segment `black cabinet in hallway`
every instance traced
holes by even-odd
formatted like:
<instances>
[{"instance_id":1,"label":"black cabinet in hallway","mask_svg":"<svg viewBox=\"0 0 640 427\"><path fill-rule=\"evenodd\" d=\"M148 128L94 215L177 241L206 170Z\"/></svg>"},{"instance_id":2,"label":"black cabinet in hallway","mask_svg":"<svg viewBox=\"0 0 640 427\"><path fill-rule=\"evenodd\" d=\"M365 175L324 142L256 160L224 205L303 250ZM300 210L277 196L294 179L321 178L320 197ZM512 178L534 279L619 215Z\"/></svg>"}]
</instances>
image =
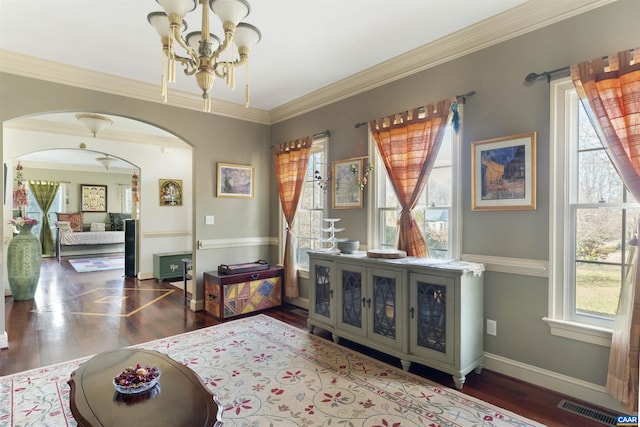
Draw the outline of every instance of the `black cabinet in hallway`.
<instances>
[{"instance_id":1,"label":"black cabinet in hallway","mask_svg":"<svg viewBox=\"0 0 640 427\"><path fill-rule=\"evenodd\" d=\"M125 277L136 277L137 273L137 265L136 261L137 257L137 220L130 219L126 219L124 228L125 236Z\"/></svg>"}]
</instances>

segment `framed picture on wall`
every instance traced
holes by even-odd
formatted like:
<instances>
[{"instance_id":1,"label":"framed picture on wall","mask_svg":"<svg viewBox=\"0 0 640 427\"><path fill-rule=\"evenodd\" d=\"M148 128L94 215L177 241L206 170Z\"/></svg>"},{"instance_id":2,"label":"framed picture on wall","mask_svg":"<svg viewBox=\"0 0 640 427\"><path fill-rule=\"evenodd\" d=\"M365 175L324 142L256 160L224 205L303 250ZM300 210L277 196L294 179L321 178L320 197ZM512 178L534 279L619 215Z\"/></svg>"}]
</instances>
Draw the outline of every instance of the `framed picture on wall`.
<instances>
[{"instance_id":1,"label":"framed picture on wall","mask_svg":"<svg viewBox=\"0 0 640 427\"><path fill-rule=\"evenodd\" d=\"M487 140L473 142L471 155L472 173L472 210L536 210L536 132L531 132Z\"/></svg>"},{"instance_id":2,"label":"framed picture on wall","mask_svg":"<svg viewBox=\"0 0 640 427\"><path fill-rule=\"evenodd\" d=\"M363 204L361 190L358 183L362 178L362 168L363 162L361 158L336 161L332 162L332 207L335 209L343 209L362 208Z\"/></svg>"},{"instance_id":3,"label":"framed picture on wall","mask_svg":"<svg viewBox=\"0 0 640 427\"><path fill-rule=\"evenodd\" d=\"M81 184L81 212L107 212L107 185L93 185Z\"/></svg>"},{"instance_id":4,"label":"framed picture on wall","mask_svg":"<svg viewBox=\"0 0 640 427\"><path fill-rule=\"evenodd\" d=\"M182 206L182 196L183 192L182 188L182 180L174 179L159 179L159 198L160 206Z\"/></svg>"},{"instance_id":5,"label":"framed picture on wall","mask_svg":"<svg viewBox=\"0 0 640 427\"><path fill-rule=\"evenodd\" d=\"M254 198L254 167L250 166L222 163L217 163L217 197Z\"/></svg>"}]
</instances>

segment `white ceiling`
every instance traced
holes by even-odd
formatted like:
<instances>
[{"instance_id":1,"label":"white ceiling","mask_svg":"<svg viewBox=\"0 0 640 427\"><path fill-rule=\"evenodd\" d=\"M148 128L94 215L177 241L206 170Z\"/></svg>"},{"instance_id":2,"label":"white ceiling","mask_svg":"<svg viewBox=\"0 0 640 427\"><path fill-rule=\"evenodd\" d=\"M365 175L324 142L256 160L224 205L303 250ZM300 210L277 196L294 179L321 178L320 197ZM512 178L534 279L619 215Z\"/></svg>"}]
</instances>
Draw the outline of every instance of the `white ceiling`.
<instances>
[{"instance_id":1,"label":"white ceiling","mask_svg":"<svg viewBox=\"0 0 640 427\"><path fill-rule=\"evenodd\" d=\"M291 116L410 74L481 48L606 4L614 0L250 0L252 13L244 20L261 29L262 39L249 54L251 109L244 109L244 71L238 71L236 91L232 91L220 81L216 81L213 90L214 103L220 100L223 106L238 108L233 114L262 114L255 121L270 123L284 111ZM146 18L150 12L163 10L155 0L0 0L0 70L129 96L138 83L149 99L160 100L161 44L157 34ZM185 94L200 106L200 94L194 77L184 76L178 63L176 83L172 85L169 102ZM126 119L114 118L113 131L158 134L158 130ZM79 126L73 115L65 113L39 117L48 121ZM187 16L188 32L199 30L201 13L200 6ZM211 14L211 31L220 35L221 26L216 16ZM26 119L36 125L37 119ZM109 79L116 83L108 87Z\"/></svg>"},{"instance_id":2,"label":"white ceiling","mask_svg":"<svg viewBox=\"0 0 640 427\"><path fill-rule=\"evenodd\" d=\"M249 54L251 107L267 112L342 82L338 93L345 93L345 81L351 86L358 84L348 78L361 77L363 72L386 67L391 73L375 75L380 81L374 82L366 75L367 88L414 72L609 3L614 0L250 0L251 12L244 20L261 29L262 39ZM155 0L0 0L0 71L19 73L34 77L58 79L70 85L80 78L67 70L53 69L51 62L80 69L92 76L95 88L105 90L105 76L117 77L121 91L130 95L130 84L141 82L154 86L147 91L155 91L153 99L160 100L161 44L156 31L146 20L150 12L163 10ZM220 81L214 83L212 99L243 106L245 75L243 67L237 74L237 90L233 91ZM193 76L185 76L177 63L177 81L169 87L199 99L200 91ZM201 5L184 19L189 25L187 32L201 29ZM221 35L221 24L211 12L211 32ZM38 59L29 63L25 58Z\"/></svg>"},{"instance_id":3,"label":"white ceiling","mask_svg":"<svg viewBox=\"0 0 640 427\"><path fill-rule=\"evenodd\" d=\"M259 109L270 110L402 54L491 17L526 2L524 0L251 0L251 14L244 20L261 29L262 39L250 52L250 79L251 105ZM155 0L0 0L0 49L6 50L154 84L159 88L161 69L161 43L155 30L147 21L147 13L164 10ZM218 80L214 85L213 97L239 104L244 102L244 73L242 69L237 76L237 91L232 91ZM200 94L193 77L184 76L179 66L174 87L189 93ZM187 32L200 30L201 11L199 7L185 18L189 26ZM221 26L216 16L211 14L211 31L221 36Z\"/></svg>"},{"instance_id":4,"label":"white ceiling","mask_svg":"<svg viewBox=\"0 0 640 427\"><path fill-rule=\"evenodd\" d=\"M5 127L20 131L31 131L38 132L41 143L46 136L63 135L74 138L78 145L78 149L49 149L22 155L19 159L25 166L47 168L56 167L62 170L67 169L74 169L78 166L87 166L89 170L104 171L104 167L97 162L96 158L108 154L117 159L111 165L109 171L116 172L128 173L138 168L118 158L116 153L105 151L99 147L110 147L109 142L133 143L157 146L158 151L165 150L169 151L176 147L184 148L188 145L173 135L157 127L124 117L112 115L106 116L113 121L96 135L95 139L92 134L76 117L74 113L52 113L11 121L5 123ZM84 144L87 149L81 149L79 144ZM24 138L31 138L27 134Z\"/></svg>"}]
</instances>

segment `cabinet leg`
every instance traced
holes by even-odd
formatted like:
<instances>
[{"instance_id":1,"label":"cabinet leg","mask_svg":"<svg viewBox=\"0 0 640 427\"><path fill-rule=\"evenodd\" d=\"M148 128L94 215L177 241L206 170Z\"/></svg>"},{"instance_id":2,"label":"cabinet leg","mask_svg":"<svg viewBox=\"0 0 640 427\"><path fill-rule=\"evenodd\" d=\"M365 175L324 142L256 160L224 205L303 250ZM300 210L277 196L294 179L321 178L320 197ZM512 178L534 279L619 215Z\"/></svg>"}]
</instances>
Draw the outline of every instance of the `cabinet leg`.
<instances>
[{"instance_id":1,"label":"cabinet leg","mask_svg":"<svg viewBox=\"0 0 640 427\"><path fill-rule=\"evenodd\" d=\"M462 389L464 384L466 380L466 376L456 377L457 376L452 376L453 380L455 385L458 390Z\"/></svg>"},{"instance_id":2,"label":"cabinet leg","mask_svg":"<svg viewBox=\"0 0 640 427\"><path fill-rule=\"evenodd\" d=\"M307 323L308 327L310 333L313 333L314 331L315 326L313 325L308 321Z\"/></svg>"},{"instance_id":3,"label":"cabinet leg","mask_svg":"<svg viewBox=\"0 0 640 427\"><path fill-rule=\"evenodd\" d=\"M411 365L411 361L406 361L401 359L400 362L403 370L405 371L409 371Z\"/></svg>"},{"instance_id":4,"label":"cabinet leg","mask_svg":"<svg viewBox=\"0 0 640 427\"><path fill-rule=\"evenodd\" d=\"M474 369L474 373L479 375L480 374L481 374L483 367L484 366L478 366Z\"/></svg>"},{"instance_id":5,"label":"cabinet leg","mask_svg":"<svg viewBox=\"0 0 640 427\"><path fill-rule=\"evenodd\" d=\"M338 344L340 340L340 337L334 334L332 334L332 339L334 343Z\"/></svg>"}]
</instances>

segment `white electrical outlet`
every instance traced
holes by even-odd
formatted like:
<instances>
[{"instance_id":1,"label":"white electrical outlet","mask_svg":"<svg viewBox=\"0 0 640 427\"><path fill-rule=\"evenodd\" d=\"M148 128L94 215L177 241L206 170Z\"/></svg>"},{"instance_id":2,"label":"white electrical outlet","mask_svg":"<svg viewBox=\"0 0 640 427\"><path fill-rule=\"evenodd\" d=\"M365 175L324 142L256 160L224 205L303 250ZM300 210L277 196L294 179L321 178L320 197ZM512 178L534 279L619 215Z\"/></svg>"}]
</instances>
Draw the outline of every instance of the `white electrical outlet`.
<instances>
[{"instance_id":1,"label":"white electrical outlet","mask_svg":"<svg viewBox=\"0 0 640 427\"><path fill-rule=\"evenodd\" d=\"M205 224L208 225L213 225L214 223L214 216L212 215L209 215L205 216Z\"/></svg>"},{"instance_id":2,"label":"white electrical outlet","mask_svg":"<svg viewBox=\"0 0 640 427\"><path fill-rule=\"evenodd\" d=\"M486 322L486 332L488 335L497 336L497 322L494 320L487 319Z\"/></svg>"}]
</instances>

